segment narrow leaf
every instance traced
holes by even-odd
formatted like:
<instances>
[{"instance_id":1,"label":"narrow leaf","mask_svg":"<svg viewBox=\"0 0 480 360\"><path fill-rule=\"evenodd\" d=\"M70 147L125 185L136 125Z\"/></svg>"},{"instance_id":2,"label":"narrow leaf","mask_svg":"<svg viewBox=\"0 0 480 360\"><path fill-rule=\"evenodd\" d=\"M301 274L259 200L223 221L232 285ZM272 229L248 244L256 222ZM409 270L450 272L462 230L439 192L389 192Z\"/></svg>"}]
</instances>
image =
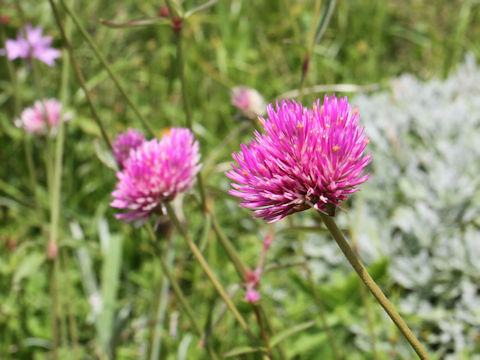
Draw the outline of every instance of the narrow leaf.
<instances>
[{"instance_id":1,"label":"narrow leaf","mask_svg":"<svg viewBox=\"0 0 480 360\"><path fill-rule=\"evenodd\" d=\"M274 347L280 343L287 338L303 331L315 325L316 324L316 320L312 320L304 323L299 324L287 329L282 331L278 333L274 336L271 339L270 343L271 347Z\"/></svg>"},{"instance_id":2,"label":"narrow leaf","mask_svg":"<svg viewBox=\"0 0 480 360\"><path fill-rule=\"evenodd\" d=\"M237 356L250 353L261 352L266 352L266 349L263 347L257 347L244 346L236 348L235 348L223 354L223 357L226 358Z\"/></svg>"}]
</instances>

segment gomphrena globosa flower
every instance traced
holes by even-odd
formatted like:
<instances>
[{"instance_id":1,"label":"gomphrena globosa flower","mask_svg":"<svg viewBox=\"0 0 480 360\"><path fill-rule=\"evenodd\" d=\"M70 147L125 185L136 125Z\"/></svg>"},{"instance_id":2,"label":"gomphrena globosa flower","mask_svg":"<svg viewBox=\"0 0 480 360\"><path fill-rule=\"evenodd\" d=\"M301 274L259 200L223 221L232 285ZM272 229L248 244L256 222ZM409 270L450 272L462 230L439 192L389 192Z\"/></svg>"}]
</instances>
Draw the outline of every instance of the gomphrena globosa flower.
<instances>
[{"instance_id":1,"label":"gomphrena globosa flower","mask_svg":"<svg viewBox=\"0 0 480 360\"><path fill-rule=\"evenodd\" d=\"M275 222L290 214L305 210L312 206L321 211L328 211L329 206L337 206L346 199L347 195L359 190L356 186L367 180L369 175L362 175L364 169L371 159L371 154L363 155L368 140L358 123L359 117L356 109L353 111L346 98L326 96L322 105L318 99L311 110L294 101L283 100L275 106L267 105L267 119L259 118L265 131L264 135L255 130L255 138L247 145L242 144L240 153L233 154L234 161L233 169L225 174L234 182L230 194L242 198L241 206L252 209L258 217L264 218L267 222Z\"/></svg>"},{"instance_id":2,"label":"gomphrena globosa flower","mask_svg":"<svg viewBox=\"0 0 480 360\"><path fill-rule=\"evenodd\" d=\"M172 128L163 135L160 141L156 139L144 142L141 146L131 152L124 165L124 169L117 172L118 181L116 186L116 190L112 192L113 200L110 205L115 208L127 210L127 212L115 215L117 219L121 219L126 222L136 221L140 224L147 220L151 214L161 210L162 203L173 200L176 195L187 190L194 184L196 175L200 169L199 145L190 130L183 128Z\"/></svg>"},{"instance_id":3,"label":"gomphrena globosa flower","mask_svg":"<svg viewBox=\"0 0 480 360\"><path fill-rule=\"evenodd\" d=\"M61 51L50 46L53 40L52 36L42 36L43 31L42 27L32 27L29 23L25 27L26 32L23 29L18 32L16 40L10 39L6 39L5 48L0 50L0 55L6 55L10 61L19 58L31 59L35 58L43 62L49 66L55 66L55 59L61 57Z\"/></svg>"},{"instance_id":4,"label":"gomphrena globosa flower","mask_svg":"<svg viewBox=\"0 0 480 360\"><path fill-rule=\"evenodd\" d=\"M236 86L231 89L231 100L232 104L242 112L246 117L250 119L254 119L265 114L265 110L266 104L264 99L260 93L257 90L243 86Z\"/></svg>"},{"instance_id":5,"label":"gomphrena globosa flower","mask_svg":"<svg viewBox=\"0 0 480 360\"><path fill-rule=\"evenodd\" d=\"M129 158L131 150L135 150L136 149L143 144L146 140L144 136L139 130L129 129L125 132L121 133L117 135L113 144L113 150L115 158L120 167L124 167L127 159Z\"/></svg>"},{"instance_id":6,"label":"gomphrena globosa flower","mask_svg":"<svg viewBox=\"0 0 480 360\"><path fill-rule=\"evenodd\" d=\"M60 121L67 121L71 119L72 113L62 114L62 103L55 99L47 99L42 101L37 100L32 107L25 108L21 113L19 118L15 120L15 126L22 127L28 132L36 134L45 134L49 128L51 133L55 133L57 127Z\"/></svg>"}]
</instances>

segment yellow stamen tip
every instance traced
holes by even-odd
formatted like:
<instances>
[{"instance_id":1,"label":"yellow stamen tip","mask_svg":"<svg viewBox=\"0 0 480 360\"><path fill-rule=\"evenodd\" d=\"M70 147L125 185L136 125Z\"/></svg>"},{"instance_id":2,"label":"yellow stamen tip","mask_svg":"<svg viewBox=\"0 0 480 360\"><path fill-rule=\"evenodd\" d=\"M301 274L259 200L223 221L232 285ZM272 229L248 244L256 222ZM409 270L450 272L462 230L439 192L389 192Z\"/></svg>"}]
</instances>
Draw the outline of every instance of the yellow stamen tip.
<instances>
[{"instance_id":1,"label":"yellow stamen tip","mask_svg":"<svg viewBox=\"0 0 480 360\"><path fill-rule=\"evenodd\" d=\"M335 153L337 151L341 148L339 146L335 145L336 146L332 146L334 147L332 148Z\"/></svg>"}]
</instances>

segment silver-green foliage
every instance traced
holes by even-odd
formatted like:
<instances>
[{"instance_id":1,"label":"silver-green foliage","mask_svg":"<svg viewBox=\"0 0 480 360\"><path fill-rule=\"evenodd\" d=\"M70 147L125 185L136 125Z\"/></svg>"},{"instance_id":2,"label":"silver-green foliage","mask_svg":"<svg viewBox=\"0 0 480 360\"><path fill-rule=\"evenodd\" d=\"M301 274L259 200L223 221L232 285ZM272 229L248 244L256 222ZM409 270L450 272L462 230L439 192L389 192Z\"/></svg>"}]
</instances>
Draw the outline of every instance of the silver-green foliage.
<instances>
[{"instance_id":1,"label":"silver-green foliage","mask_svg":"<svg viewBox=\"0 0 480 360\"><path fill-rule=\"evenodd\" d=\"M459 359L462 355L479 353L480 347L477 337L480 330L480 92L480 71L473 57L467 56L466 61L457 71L445 80L420 81L407 74L391 81L391 92L358 96L353 100L359 109L366 132L371 140L369 149L373 154L370 180L363 186L352 211L352 217L358 216L356 209L363 212L357 231L361 254L368 262L384 256L390 258L390 277L401 288L399 306L402 313L412 315L419 320L416 329L434 352L443 359Z\"/></svg>"}]
</instances>

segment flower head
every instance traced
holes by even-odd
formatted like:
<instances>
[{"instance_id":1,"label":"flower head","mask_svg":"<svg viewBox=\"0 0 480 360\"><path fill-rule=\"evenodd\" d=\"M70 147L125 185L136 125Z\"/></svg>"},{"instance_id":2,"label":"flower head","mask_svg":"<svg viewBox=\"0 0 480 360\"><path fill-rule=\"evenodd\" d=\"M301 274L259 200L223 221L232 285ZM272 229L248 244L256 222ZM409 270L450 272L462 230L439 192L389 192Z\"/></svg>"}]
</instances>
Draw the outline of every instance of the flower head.
<instances>
[{"instance_id":1,"label":"flower head","mask_svg":"<svg viewBox=\"0 0 480 360\"><path fill-rule=\"evenodd\" d=\"M26 24L26 34L22 29L18 32L16 40L10 39L6 39L5 48L0 53L0 55L7 55L9 60L13 60L17 58L36 58L49 66L54 66L55 62L55 59L61 56L61 52L57 49L50 47L53 39L51 36L42 36L43 29L39 26L34 28L30 24Z\"/></svg>"},{"instance_id":2,"label":"flower head","mask_svg":"<svg viewBox=\"0 0 480 360\"><path fill-rule=\"evenodd\" d=\"M236 163L226 175L234 181L230 194L242 198L241 206L252 209L256 215L270 222L275 222L292 213L305 210L312 206L319 210L328 211L328 205L337 206L350 194L359 190L356 186L367 180L369 175L362 175L364 169L371 159L371 154L362 155L369 139L363 134L363 128L358 125L359 116L356 110L352 110L346 98L329 97L325 96L323 106L318 99L311 110L303 107L301 103L285 100L267 107L267 119L259 118L266 134L255 133L255 138L247 145L241 145L241 152L232 155Z\"/></svg>"},{"instance_id":3,"label":"flower head","mask_svg":"<svg viewBox=\"0 0 480 360\"><path fill-rule=\"evenodd\" d=\"M179 193L186 191L194 184L196 175L200 169L199 161L200 157L198 144L190 130L182 128L172 128L169 132L165 133L160 141L156 139L144 142L141 146L131 152L124 165L124 169L116 173L118 180L116 190L112 192L113 200L110 205L115 208L127 210L128 212L117 214L116 218L126 222L135 221L141 223L148 219L151 214L159 210L163 202L172 200Z\"/></svg>"},{"instance_id":4,"label":"flower head","mask_svg":"<svg viewBox=\"0 0 480 360\"><path fill-rule=\"evenodd\" d=\"M125 132L117 135L113 144L113 150L115 158L118 164L122 167L124 167L126 161L129 157L132 150L134 150L144 143L146 140L143 134L139 131L133 129L129 129Z\"/></svg>"},{"instance_id":5,"label":"flower head","mask_svg":"<svg viewBox=\"0 0 480 360\"><path fill-rule=\"evenodd\" d=\"M70 113L62 114L62 105L57 99L47 99L40 101L36 101L32 107L29 107L23 110L19 118L15 120L15 124L19 127L23 127L28 132L38 134L46 133L48 128L53 134L56 130L56 128L60 121L66 121L70 120L72 116Z\"/></svg>"},{"instance_id":6,"label":"flower head","mask_svg":"<svg viewBox=\"0 0 480 360\"><path fill-rule=\"evenodd\" d=\"M261 300L261 296L260 295L255 289L247 289L245 297L246 301L251 303L255 303L260 301Z\"/></svg>"},{"instance_id":7,"label":"flower head","mask_svg":"<svg viewBox=\"0 0 480 360\"><path fill-rule=\"evenodd\" d=\"M258 91L254 89L242 86L232 88L231 93L232 104L236 107L247 117L251 119L255 119L258 116L265 114L265 110L266 104L264 99Z\"/></svg>"}]
</instances>

